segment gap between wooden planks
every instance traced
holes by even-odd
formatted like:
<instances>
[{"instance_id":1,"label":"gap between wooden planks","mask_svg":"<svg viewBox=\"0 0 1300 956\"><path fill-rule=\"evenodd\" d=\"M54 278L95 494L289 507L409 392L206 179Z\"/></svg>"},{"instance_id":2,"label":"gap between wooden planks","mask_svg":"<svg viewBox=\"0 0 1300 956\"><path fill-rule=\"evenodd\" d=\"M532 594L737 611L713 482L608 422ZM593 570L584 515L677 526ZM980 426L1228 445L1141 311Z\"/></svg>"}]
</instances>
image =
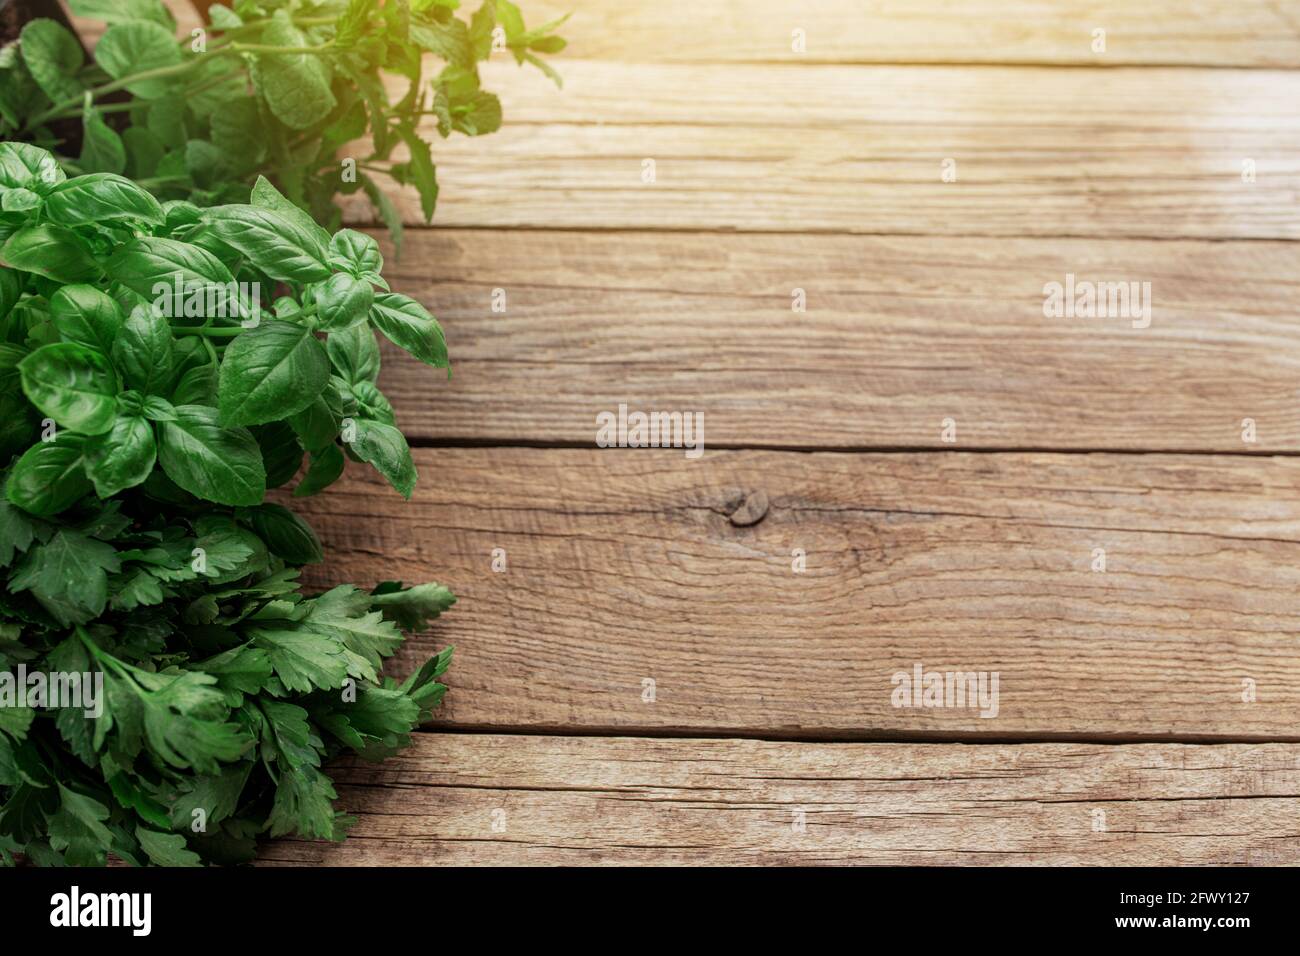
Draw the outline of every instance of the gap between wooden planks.
<instances>
[{"instance_id":1,"label":"gap between wooden planks","mask_svg":"<svg viewBox=\"0 0 1300 956\"><path fill-rule=\"evenodd\" d=\"M1285 0L1200 0L1191 9L1185 0L986 0L959 2L948 0L820 0L811 3L794 0L665 0L651 4L612 0L529 0L523 7L530 27L571 12L573 16L560 32L571 41L563 56L624 61L939 63L1031 63L1096 66L1165 64L1300 67L1300 9ZM1093 50L1094 30L1105 29L1105 52ZM804 31L804 52L795 53L793 47L795 29Z\"/></svg>"},{"instance_id":2,"label":"gap between wooden planks","mask_svg":"<svg viewBox=\"0 0 1300 956\"><path fill-rule=\"evenodd\" d=\"M687 462L680 451L438 447L414 452L421 475L413 501L405 502L368 469L354 468L323 497L296 502L322 537L328 564L310 570L309 583L441 580L464 599L428 634L412 639L393 671L401 675L436 647L457 645L448 698L436 722L459 727L828 739L1297 739L1295 716L1300 705L1300 603L1300 459L1178 455L714 452ZM893 674L927 670L999 672L1001 702L995 719L972 710L893 707ZM753 513L760 494L769 502L761 522L740 528L728 517L748 498ZM504 574L490 569L498 547L508 559ZM1092 571L1098 548L1106 550L1106 571ZM806 571L794 572L795 548L806 553Z\"/></svg>"},{"instance_id":3,"label":"gap between wooden planks","mask_svg":"<svg viewBox=\"0 0 1300 956\"><path fill-rule=\"evenodd\" d=\"M946 235L1300 239L1294 201L1300 181L1300 71L1182 69L648 64L564 60L565 90L502 63L485 64L485 83L502 97L506 125L486 139L453 136L435 147L441 190L436 221L442 226L611 229L615 228ZM423 222L415 191L393 185L393 197L408 223ZM370 221L370 207L359 194L343 201L349 221ZM943 161L955 160L956 182L942 182ZM654 183L643 182L645 160L654 160ZM1254 162L1255 181L1243 182L1243 162Z\"/></svg>"},{"instance_id":4,"label":"gap between wooden planks","mask_svg":"<svg viewBox=\"0 0 1300 956\"><path fill-rule=\"evenodd\" d=\"M380 381L408 435L421 440L594 443L596 413L617 408L702 411L712 446L809 448L936 447L944 418L956 420L956 448L1118 449L1241 452L1300 451L1299 243L920 237L710 235L438 229L408 232L403 258L386 266L393 286L431 306L447 332L454 373L450 382L390 347ZM1045 283L1065 283L1068 272L1081 281L1136 280L1151 282L1150 326L1131 318L1047 318L1043 313ZM1254 444L1242 441L1245 418L1255 421ZM791 310L796 288L806 296L806 313ZM505 312L493 312L493 290L503 290Z\"/></svg>"},{"instance_id":5,"label":"gap between wooden planks","mask_svg":"<svg viewBox=\"0 0 1300 956\"><path fill-rule=\"evenodd\" d=\"M377 767L348 760L333 769L343 808L359 818L345 844L283 840L269 843L258 857L261 865L598 864L947 864L1294 865L1300 862L1300 746L1056 745L999 746L818 744L733 740L682 740L419 734L411 749Z\"/></svg>"}]
</instances>

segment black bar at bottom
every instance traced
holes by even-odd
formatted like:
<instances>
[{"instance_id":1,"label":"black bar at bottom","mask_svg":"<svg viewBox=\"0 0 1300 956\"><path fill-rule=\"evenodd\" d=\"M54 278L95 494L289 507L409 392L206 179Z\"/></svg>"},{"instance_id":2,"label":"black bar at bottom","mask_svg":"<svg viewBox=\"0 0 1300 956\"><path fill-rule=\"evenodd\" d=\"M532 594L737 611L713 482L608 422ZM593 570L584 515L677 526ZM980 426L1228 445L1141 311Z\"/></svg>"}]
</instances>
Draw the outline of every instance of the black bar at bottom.
<instances>
[{"instance_id":1,"label":"black bar at bottom","mask_svg":"<svg viewBox=\"0 0 1300 956\"><path fill-rule=\"evenodd\" d=\"M10 940L32 937L110 940L130 947L163 943L327 943L425 940L432 946L450 928L498 943L516 933L527 946L616 942L620 924L631 938L678 946L743 930L770 945L779 937L837 930L864 941L884 927L905 928L908 938L1007 939L1022 931L1036 939L1123 938L1186 940L1195 935L1227 946L1260 928L1275 933L1293 923L1294 871L1282 869L798 869L370 869L280 868L227 870L39 869L0 870L0 912ZM143 897L148 893L147 932Z\"/></svg>"}]
</instances>

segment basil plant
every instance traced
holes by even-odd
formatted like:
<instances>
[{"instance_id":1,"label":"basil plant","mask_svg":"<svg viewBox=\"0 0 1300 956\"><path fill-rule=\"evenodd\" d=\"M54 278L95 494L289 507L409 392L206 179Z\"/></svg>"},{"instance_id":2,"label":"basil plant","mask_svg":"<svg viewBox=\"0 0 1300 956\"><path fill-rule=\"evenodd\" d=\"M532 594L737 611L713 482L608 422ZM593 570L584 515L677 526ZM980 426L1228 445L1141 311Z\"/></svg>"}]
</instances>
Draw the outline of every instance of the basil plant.
<instances>
[{"instance_id":1,"label":"basil plant","mask_svg":"<svg viewBox=\"0 0 1300 956\"><path fill-rule=\"evenodd\" d=\"M403 496L410 496L417 476L406 441L394 423L393 409L375 383L380 364L375 330L435 368L448 366L444 336L436 320L415 299L387 290L376 240L347 228L330 235L261 178L252 191L251 202L200 209L184 201L160 202L125 177L102 173L66 178L51 154L28 144L0 143L0 263L0 373L22 385L3 394L4 447L15 450L42 421L45 426L12 468L6 492L10 502L37 516L56 515L93 487L102 498L145 483L164 496L186 495L223 505L251 506L296 475L305 454L311 464L294 494L314 494L339 477L347 456L373 464Z\"/></svg>"}]
</instances>

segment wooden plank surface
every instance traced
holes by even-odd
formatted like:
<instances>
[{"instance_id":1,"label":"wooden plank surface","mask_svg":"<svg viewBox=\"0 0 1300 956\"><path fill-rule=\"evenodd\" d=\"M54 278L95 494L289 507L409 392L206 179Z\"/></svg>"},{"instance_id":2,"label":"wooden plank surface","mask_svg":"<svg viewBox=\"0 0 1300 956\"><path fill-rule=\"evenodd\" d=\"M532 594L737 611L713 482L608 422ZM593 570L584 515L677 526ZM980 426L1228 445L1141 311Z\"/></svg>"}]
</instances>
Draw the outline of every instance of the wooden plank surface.
<instances>
[{"instance_id":1,"label":"wooden plank surface","mask_svg":"<svg viewBox=\"0 0 1300 956\"><path fill-rule=\"evenodd\" d=\"M826 236L708 235L423 229L409 234L403 259L389 262L393 283L438 314L447 332L454 372L449 383L390 348L381 383L407 433L420 439L593 443L597 412L618 407L702 412L714 447L971 447L1263 452L1300 450L1300 244L1283 242L1186 242ZM1043 286L1071 274L1088 281L1151 282L1151 326L1129 318L1045 318ZM943 419L957 421L956 445L942 446ZM791 311L796 288L806 295L806 313ZM1243 441L1242 420L1255 421L1254 443ZM504 312L492 310L495 289L504 293Z\"/></svg>"},{"instance_id":2,"label":"wooden plank surface","mask_svg":"<svg viewBox=\"0 0 1300 956\"><path fill-rule=\"evenodd\" d=\"M944 864L1295 865L1300 862L1300 749L1293 745L1238 746L1105 746L1074 744L1008 746L801 744L730 740L679 740L420 734L411 750L378 767L348 763L336 770L342 806L360 818L345 844L280 840L266 847L259 861L264 865L593 864Z\"/></svg>"},{"instance_id":3,"label":"wooden plank surface","mask_svg":"<svg viewBox=\"0 0 1300 956\"><path fill-rule=\"evenodd\" d=\"M399 673L437 646L458 646L441 723L463 727L630 733L640 731L826 739L1298 739L1300 601L1300 459L1170 455L710 453L692 462L676 449L431 448L416 451L421 480L411 503L402 500L367 469L352 466L345 481L301 506L321 535L329 563L311 572L312 583L440 580L462 597L453 611L403 656ZM894 674L925 670L999 673L997 717L981 717L979 709L896 707ZM503 549L506 571L492 571L494 549ZM1106 551L1106 571L1092 571L1099 547ZM805 553L805 571L794 571L795 548ZM1258 700L1242 700L1249 678Z\"/></svg>"},{"instance_id":4,"label":"wooden plank surface","mask_svg":"<svg viewBox=\"0 0 1300 956\"><path fill-rule=\"evenodd\" d=\"M794 0L663 0L653 4L600 0L531 0L523 6L530 25L571 12L573 16L562 32L571 41L565 56L626 61L909 63L1017 63L1096 66L1142 64L1300 67L1300 6L1292 0L1200 0L1192 6L1184 0L975 0L821 0L811 3ZM1105 29L1105 52L1093 51L1093 30ZM793 52L795 29L804 30L804 53Z\"/></svg>"},{"instance_id":5,"label":"wooden plank surface","mask_svg":"<svg viewBox=\"0 0 1300 956\"><path fill-rule=\"evenodd\" d=\"M1203 238L1299 238L1294 201L1300 182L1300 72L1275 70L978 68L892 66L635 64L566 60L564 91L503 63L487 64L487 83L501 93L507 125L487 138L451 137L435 150L441 190L437 218L441 226L619 229L623 228L954 235ZM408 222L422 221L414 189L404 188L395 197ZM352 221L369 221L369 207L358 193L345 206ZM955 160L956 182L942 181L944 159ZM642 182L645 160L654 160L655 182ZM1255 182L1243 182L1243 161L1255 163Z\"/></svg>"},{"instance_id":6,"label":"wooden plank surface","mask_svg":"<svg viewBox=\"0 0 1300 956\"><path fill-rule=\"evenodd\" d=\"M507 126L489 138L439 142L440 230L412 232L391 280L444 319L456 371L449 383L387 352L383 383L411 437L422 443L594 444L595 414L618 407L704 413L711 448L696 462L677 451L506 447L420 447L421 486L408 505L360 466L326 495L296 503L320 530L330 563L309 570L311 584L439 579L462 601L395 662L399 674L436 646L458 645L441 726L389 763L334 767L344 807L361 818L349 843L273 842L264 863L946 863L1295 864L1300 862L1300 601L1300 458L1265 455L1300 451L1295 304L1300 231L1300 3L1263 1L979 0L661 3L541 0L524 6L531 25L573 8L561 92L499 58L486 67L486 85L502 95ZM1043 318L1043 285L1065 278L1153 283L1153 321ZM970 707L895 707L895 675L923 670L998 673L997 717ZM396 190L407 222L421 220L413 191ZM939 441L945 417L957 420L957 443ZM790 311L793 289L807 293L807 313ZM349 200L349 220L369 222L364 205ZM1257 442L1242 442L1243 418L1256 422ZM805 454L824 448L914 451Z\"/></svg>"},{"instance_id":7,"label":"wooden plank surface","mask_svg":"<svg viewBox=\"0 0 1300 956\"><path fill-rule=\"evenodd\" d=\"M1199 0L1191 10L1185 0L926 0L818 0L813 4L789 0L662 0L654 5L610 0L530 0L521 6L530 28L571 13L562 33L570 42L562 58L603 59L625 62L753 62L1090 65L1094 66L1151 65L1295 68L1300 65L1300 5L1294 0ZM188 0L166 0L183 35L201 22ZM73 17L84 42L91 48L102 32L101 22ZM1106 30L1104 53L1094 50L1094 30ZM803 30L803 51L796 54L794 30Z\"/></svg>"}]
</instances>

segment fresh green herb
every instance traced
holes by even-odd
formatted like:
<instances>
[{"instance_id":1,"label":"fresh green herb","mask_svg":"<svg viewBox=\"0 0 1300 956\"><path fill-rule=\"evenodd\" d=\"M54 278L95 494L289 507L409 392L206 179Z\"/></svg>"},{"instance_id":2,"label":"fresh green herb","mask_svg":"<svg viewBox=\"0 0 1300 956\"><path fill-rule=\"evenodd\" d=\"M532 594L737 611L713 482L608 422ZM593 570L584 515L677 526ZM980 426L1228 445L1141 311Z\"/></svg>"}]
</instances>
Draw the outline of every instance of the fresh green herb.
<instances>
[{"instance_id":1,"label":"fresh green herb","mask_svg":"<svg viewBox=\"0 0 1300 956\"><path fill-rule=\"evenodd\" d=\"M294 203L334 230L341 219L333 197L363 191L400 244L401 221L373 177L379 175L417 188L426 221L433 216L438 190L430 142L420 134L421 120L430 116L440 136L489 134L501 126L499 98L481 87L478 65L497 50L560 79L539 54L559 53L566 42L554 33L567 17L528 30L518 7L509 0L487 0L467 20L455 16L458 0L243 0L209 9L210 22L199 35L177 39L174 20L160 0L107 4L100 0L69 0L74 13L109 22L88 64L77 39L52 20L27 23L18 43L0 51L0 139L23 139L57 151L61 145L50 125L62 120L81 120L82 141L78 156L59 156L68 172L126 174L162 199L183 199L203 207L238 201L260 174L268 177ZM17 193L4 208L12 212L32 198ZM437 73L426 74L426 53L443 62ZM407 158L393 158L399 146Z\"/></svg>"},{"instance_id":2,"label":"fresh green herb","mask_svg":"<svg viewBox=\"0 0 1300 956\"><path fill-rule=\"evenodd\" d=\"M27 144L0 143L0 203L16 190L37 197L19 211L0 214L0 261L12 269L0 328L8 371L38 414L58 428L58 441L34 439L15 465L6 491L11 502L46 518L74 501L91 482L103 497L140 485L161 465L160 480L196 498L231 506L257 505L267 489L291 479L303 454L330 458L329 445L371 463L408 497L415 477L409 450L375 381L380 367L374 329L430 366L448 367L446 345L440 325L417 301L386 290L379 249L373 237L344 228L331 236L261 179L249 204L230 204L202 210L178 200L160 204L130 180L104 173L66 179L48 153ZM45 240L52 234L82 267L72 278ZM274 450L278 467L266 470L263 450Z\"/></svg>"},{"instance_id":3,"label":"fresh green herb","mask_svg":"<svg viewBox=\"0 0 1300 956\"><path fill-rule=\"evenodd\" d=\"M267 490L287 484L310 462L294 494L315 494L339 477L348 457L370 463L407 497L417 478L408 447L376 382L380 362L375 330L435 368L448 366L440 325L417 302L388 290L375 240L346 228L330 234L262 178L248 202L202 209L184 200L159 201L140 185L109 172L67 177L53 154L27 143L0 143L0 466L4 468L0 523L0 793L0 861L18 852L37 863L103 864L109 854L139 864L178 865L248 861L259 835L340 838L346 828L322 763L345 751L376 759L396 751L442 697L448 649L400 685L380 674L384 659L455 600L441 586L386 583L367 593L348 584L311 598L300 593L297 566L322 560L313 529L282 505L263 501ZM102 680L103 694L79 708L20 700L15 670L86 677L85 688Z\"/></svg>"}]
</instances>

